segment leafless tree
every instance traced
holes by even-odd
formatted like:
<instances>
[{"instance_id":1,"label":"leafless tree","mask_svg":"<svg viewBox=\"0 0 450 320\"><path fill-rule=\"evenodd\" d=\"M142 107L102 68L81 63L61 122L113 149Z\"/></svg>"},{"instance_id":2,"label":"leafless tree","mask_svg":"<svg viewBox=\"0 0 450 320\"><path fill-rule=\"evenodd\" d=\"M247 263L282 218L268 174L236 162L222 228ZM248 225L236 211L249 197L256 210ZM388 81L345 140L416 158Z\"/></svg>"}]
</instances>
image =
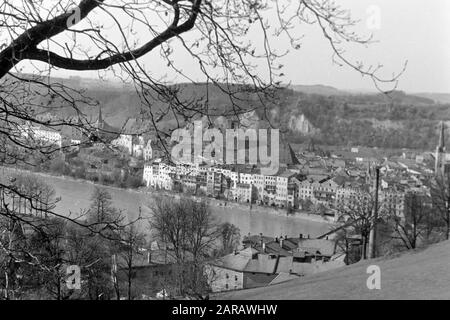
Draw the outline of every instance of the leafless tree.
<instances>
[{"instance_id":1,"label":"leafless tree","mask_svg":"<svg viewBox=\"0 0 450 320\"><path fill-rule=\"evenodd\" d=\"M127 295L128 300L132 300L134 296L132 287L133 283L134 275L134 267L136 267L136 263L139 259L139 255L143 256L141 251L145 246L145 235L141 232L138 231L135 225L131 225L124 228L121 232L122 234L120 243L118 245L118 256L120 257L120 261L119 266L124 274L126 279Z\"/></svg>"},{"instance_id":2,"label":"leafless tree","mask_svg":"<svg viewBox=\"0 0 450 320\"><path fill-rule=\"evenodd\" d=\"M219 231L218 229L221 245L222 243L222 248L220 252L222 255L228 254L234 251L240 243L240 231L238 227L228 222L225 222L219 226Z\"/></svg>"},{"instance_id":3,"label":"leafless tree","mask_svg":"<svg viewBox=\"0 0 450 320\"><path fill-rule=\"evenodd\" d=\"M91 200L91 205L87 213L88 215L88 220L92 223L103 225L108 225L118 220L121 216L119 210L113 206L111 194L105 189L100 187L96 187L92 195Z\"/></svg>"},{"instance_id":4,"label":"leafless tree","mask_svg":"<svg viewBox=\"0 0 450 320\"><path fill-rule=\"evenodd\" d=\"M64 266L66 262L66 249L64 246L66 229L65 222L58 219L52 219L51 222L47 220L41 222L45 225L39 230L45 230L42 232L37 232L32 234L29 242L31 246L27 250L27 254L33 257L31 261L34 265L33 271L35 272L34 277L39 278L41 286L45 288L52 298L58 300L67 299L71 294L65 290L65 273Z\"/></svg>"},{"instance_id":5,"label":"leafless tree","mask_svg":"<svg viewBox=\"0 0 450 320\"><path fill-rule=\"evenodd\" d=\"M450 175L440 175L435 178L431 185L431 193L433 206L440 218L444 227L444 237L446 240L450 239Z\"/></svg>"},{"instance_id":6,"label":"leafless tree","mask_svg":"<svg viewBox=\"0 0 450 320\"><path fill-rule=\"evenodd\" d=\"M413 194L409 194L405 202L404 216L401 216L395 213L390 213L388 218L392 225L394 231L392 238L401 241L403 247L407 249L414 249L424 241L430 239L431 234L436 226L436 219L433 218L434 213L433 212L430 199L425 195Z\"/></svg>"},{"instance_id":7,"label":"leafless tree","mask_svg":"<svg viewBox=\"0 0 450 320\"><path fill-rule=\"evenodd\" d=\"M150 219L150 225L151 231L161 243L166 243L170 249L167 254L174 256L175 264L175 271L177 279L178 293L184 295L188 295L192 297L203 299L208 290L204 270L204 265L213 252L217 245L216 241L218 234L218 229L212 218L208 203L204 199L198 202L190 198L183 198L174 201L172 198L164 197L156 198L152 215Z\"/></svg>"},{"instance_id":8,"label":"leafless tree","mask_svg":"<svg viewBox=\"0 0 450 320\"><path fill-rule=\"evenodd\" d=\"M372 195L368 192L360 191L362 192L356 192L348 199L344 203L339 205L336 209L339 215L339 220L343 222L351 229L349 234L355 234L361 236L362 246L361 259L367 259L367 246L369 242L370 231L373 229L373 215L375 208L375 202ZM379 203L378 206L378 217L380 221L385 217L385 211L381 210L384 206Z\"/></svg>"},{"instance_id":9,"label":"leafless tree","mask_svg":"<svg viewBox=\"0 0 450 320\"><path fill-rule=\"evenodd\" d=\"M45 212L54 208L56 201L55 194L53 188L37 178L20 174L11 177L13 187L9 189L1 189L0 194L0 207L2 211L0 230L2 234L2 238L0 242L0 249L3 259L2 264L7 265L8 279L8 283L13 290L19 287L14 285L18 271L23 263L34 266L37 266L45 261L38 258L33 249L29 247L29 234L38 234L42 235L48 232L50 232L45 239L51 239L59 229L53 227L56 222L52 221L44 222ZM47 265L42 266L41 270L49 270L52 268Z\"/></svg>"}]
</instances>

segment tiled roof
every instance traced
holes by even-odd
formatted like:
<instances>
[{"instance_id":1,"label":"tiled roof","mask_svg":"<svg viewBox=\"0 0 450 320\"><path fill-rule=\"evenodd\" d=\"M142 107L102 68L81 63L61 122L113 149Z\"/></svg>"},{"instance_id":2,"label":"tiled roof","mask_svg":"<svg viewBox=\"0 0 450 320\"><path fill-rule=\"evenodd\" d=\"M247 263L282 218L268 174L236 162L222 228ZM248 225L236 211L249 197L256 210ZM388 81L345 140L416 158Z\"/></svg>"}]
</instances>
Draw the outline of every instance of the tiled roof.
<instances>
[{"instance_id":1,"label":"tiled roof","mask_svg":"<svg viewBox=\"0 0 450 320\"><path fill-rule=\"evenodd\" d=\"M299 242L298 247L304 250L301 251L306 251L313 254L317 251L319 251L321 255L330 256L334 255L335 249L335 244L333 241L324 239L297 239Z\"/></svg>"},{"instance_id":2,"label":"tiled roof","mask_svg":"<svg viewBox=\"0 0 450 320\"><path fill-rule=\"evenodd\" d=\"M278 274L277 277L272 280L269 284L270 285L272 285L285 282L288 281L293 280L298 278L298 276L291 274L283 272L282 272Z\"/></svg>"},{"instance_id":3,"label":"tiled roof","mask_svg":"<svg viewBox=\"0 0 450 320\"><path fill-rule=\"evenodd\" d=\"M272 259L269 255L259 254L258 253L258 258L253 260L251 258L243 271L247 272L262 273L266 273L271 274L275 272L277 270L275 270L277 259Z\"/></svg>"}]
</instances>

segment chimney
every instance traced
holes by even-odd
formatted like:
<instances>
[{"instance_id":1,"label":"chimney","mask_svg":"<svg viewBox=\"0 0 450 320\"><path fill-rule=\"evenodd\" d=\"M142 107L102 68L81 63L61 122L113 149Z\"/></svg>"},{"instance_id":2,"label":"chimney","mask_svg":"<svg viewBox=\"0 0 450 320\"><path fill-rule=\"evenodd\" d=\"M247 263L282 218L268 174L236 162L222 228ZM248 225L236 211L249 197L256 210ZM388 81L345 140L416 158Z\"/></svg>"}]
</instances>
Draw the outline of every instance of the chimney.
<instances>
[{"instance_id":1,"label":"chimney","mask_svg":"<svg viewBox=\"0 0 450 320\"><path fill-rule=\"evenodd\" d=\"M266 253L266 245L263 241L262 243L262 249L263 253Z\"/></svg>"},{"instance_id":2,"label":"chimney","mask_svg":"<svg viewBox=\"0 0 450 320\"><path fill-rule=\"evenodd\" d=\"M281 235L280 240L279 244L280 242L280 248L284 247L283 246L283 238Z\"/></svg>"},{"instance_id":3,"label":"chimney","mask_svg":"<svg viewBox=\"0 0 450 320\"><path fill-rule=\"evenodd\" d=\"M147 253L147 261L149 265L151 262L151 250L148 250Z\"/></svg>"}]
</instances>

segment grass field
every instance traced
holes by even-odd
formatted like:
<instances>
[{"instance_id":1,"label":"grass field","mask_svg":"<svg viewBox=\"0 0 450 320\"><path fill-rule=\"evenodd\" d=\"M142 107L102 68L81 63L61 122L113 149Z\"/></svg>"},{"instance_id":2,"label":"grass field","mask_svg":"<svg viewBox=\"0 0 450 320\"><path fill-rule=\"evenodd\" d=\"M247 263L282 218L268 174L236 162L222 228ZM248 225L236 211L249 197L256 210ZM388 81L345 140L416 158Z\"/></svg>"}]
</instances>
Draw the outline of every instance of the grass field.
<instances>
[{"instance_id":1,"label":"grass field","mask_svg":"<svg viewBox=\"0 0 450 320\"><path fill-rule=\"evenodd\" d=\"M290 300L321 299L450 299L450 241L446 241L419 251L407 252L395 257L381 258L357 263L353 265L340 268L332 271L314 275L268 287L238 291L231 293L218 294L215 299L253 299L257 300L272 299ZM368 265L378 265L381 270L381 289L368 290L366 283L370 274L366 273Z\"/></svg>"}]
</instances>

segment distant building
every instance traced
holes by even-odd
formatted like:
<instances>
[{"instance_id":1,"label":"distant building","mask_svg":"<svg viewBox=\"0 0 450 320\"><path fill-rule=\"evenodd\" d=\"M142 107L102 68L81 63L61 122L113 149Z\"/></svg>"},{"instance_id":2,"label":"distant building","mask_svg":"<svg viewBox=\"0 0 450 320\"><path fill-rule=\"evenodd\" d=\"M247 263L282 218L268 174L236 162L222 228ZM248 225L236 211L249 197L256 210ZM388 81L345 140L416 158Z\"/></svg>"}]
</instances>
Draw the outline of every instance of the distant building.
<instances>
[{"instance_id":1,"label":"distant building","mask_svg":"<svg viewBox=\"0 0 450 320\"><path fill-rule=\"evenodd\" d=\"M133 151L133 137L132 135L124 134L120 134L118 138L112 141L112 145L119 147L120 147L126 151L127 153L131 155Z\"/></svg>"},{"instance_id":2,"label":"distant building","mask_svg":"<svg viewBox=\"0 0 450 320\"><path fill-rule=\"evenodd\" d=\"M153 158L153 154L152 141L153 140L149 139L143 150L143 157L145 161L149 161Z\"/></svg>"},{"instance_id":3,"label":"distant building","mask_svg":"<svg viewBox=\"0 0 450 320\"><path fill-rule=\"evenodd\" d=\"M32 134L34 138L34 139L39 140L45 143L49 143L58 147L61 148L62 144L62 136L60 132L54 129L50 128L47 128L37 127L32 130Z\"/></svg>"},{"instance_id":4,"label":"distant building","mask_svg":"<svg viewBox=\"0 0 450 320\"><path fill-rule=\"evenodd\" d=\"M56 146L60 148L62 147L62 136L61 132L51 127L39 126L34 126L30 123L26 123L26 124L19 126L18 130L20 134L23 138L29 139L43 144L47 146Z\"/></svg>"},{"instance_id":5,"label":"distant building","mask_svg":"<svg viewBox=\"0 0 450 320\"><path fill-rule=\"evenodd\" d=\"M243 242L245 249L231 253L210 263L206 269L209 283L213 292L228 291L266 286L307 275L334 269L345 265L345 254L336 252L336 246L333 241L322 239L311 239L301 236L297 238L272 238L257 235L245 237Z\"/></svg>"}]
</instances>

